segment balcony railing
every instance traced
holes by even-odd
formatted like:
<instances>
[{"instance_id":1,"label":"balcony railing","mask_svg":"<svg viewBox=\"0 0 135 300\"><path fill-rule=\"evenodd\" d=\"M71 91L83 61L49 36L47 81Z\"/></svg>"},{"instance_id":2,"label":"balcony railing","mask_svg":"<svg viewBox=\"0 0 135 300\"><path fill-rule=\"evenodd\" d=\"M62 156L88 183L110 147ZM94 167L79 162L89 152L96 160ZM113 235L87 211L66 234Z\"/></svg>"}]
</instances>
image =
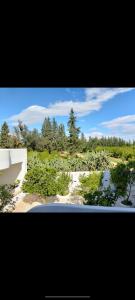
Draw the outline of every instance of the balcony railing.
<instances>
[{"instance_id":1,"label":"balcony railing","mask_svg":"<svg viewBox=\"0 0 135 300\"><path fill-rule=\"evenodd\" d=\"M69 213L135 213L135 208L130 208L124 207L126 208L116 207L109 207L97 206L83 205L79 205L53 204L47 204L45 205L39 205L29 210L28 212L47 213L64 213L62 212Z\"/></svg>"}]
</instances>

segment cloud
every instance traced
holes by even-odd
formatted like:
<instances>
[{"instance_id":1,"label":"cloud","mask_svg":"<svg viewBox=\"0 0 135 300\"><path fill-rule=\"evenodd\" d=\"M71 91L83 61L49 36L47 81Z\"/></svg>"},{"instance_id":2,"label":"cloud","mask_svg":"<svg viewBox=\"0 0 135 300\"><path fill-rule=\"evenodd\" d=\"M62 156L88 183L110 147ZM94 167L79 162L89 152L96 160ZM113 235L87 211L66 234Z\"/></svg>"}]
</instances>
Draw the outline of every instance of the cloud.
<instances>
[{"instance_id":1,"label":"cloud","mask_svg":"<svg viewBox=\"0 0 135 300\"><path fill-rule=\"evenodd\" d=\"M122 135L125 139L129 139L129 136L132 140L133 139L135 138L135 115L128 115L126 116L119 117L109 121L102 122L100 125L102 125L107 128L114 132L115 135L120 133L122 138Z\"/></svg>"},{"instance_id":2,"label":"cloud","mask_svg":"<svg viewBox=\"0 0 135 300\"><path fill-rule=\"evenodd\" d=\"M125 116L119 117L109 121L103 122L100 124L108 128L116 128L123 125L123 124L128 123L135 122L135 115L129 115Z\"/></svg>"},{"instance_id":3,"label":"cloud","mask_svg":"<svg viewBox=\"0 0 135 300\"><path fill-rule=\"evenodd\" d=\"M103 133L98 131L95 131L85 134L88 139L89 136L94 137L101 138L103 135Z\"/></svg>"},{"instance_id":4,"label":"cloud","mask_svg":"<svg viewBox=\"0 0 135 300\"><path fill-rule=\"evenodd\" d=\"M94 137L92 138L96 137L100 139L100 138L105 137L110 137L114 136L110 134L106 134L102 132L98 131L91 131L93 132L85 133L86 140L87 139L88 141L89 137Z\"/></svg>"},{"instance_id":5,"label":"cloud","mask_svg":"<svg viewBox=\"0 0 135 300\"><path fill-rule=\"evenodd\" d=\"M107 101L112 98L118 94L123 93L130 91L135 88L86 88L85 91L86 97L86 101L90 101L93 100L97 101L101 103Z\"/></svg>"},{"instance_id":6,"label":"cloud","mask_svg":"<svg viewBox=\"0 0 135 300\"><path fill-rule=\"evenodd\" d=\"M82 117L87 115L93 112L94 111L99 111L101 108L103 104L102 103L109 100L110 99L120 93L128 92L129 91L133 89L131 88L87 88L83 91L85 91L85 100L83 101L75 101L71 100L67 101L61 101L51 104L47 107L36 105L30 106L28 107L24 110L17 114L10 117L7 121L11 122L13 126L14 125L16 124L18 120L21 120L27 125L42 123L45 117L67 116L68 116L71 109L72 107L77 117Z\"/></svg>"}]
</instances>

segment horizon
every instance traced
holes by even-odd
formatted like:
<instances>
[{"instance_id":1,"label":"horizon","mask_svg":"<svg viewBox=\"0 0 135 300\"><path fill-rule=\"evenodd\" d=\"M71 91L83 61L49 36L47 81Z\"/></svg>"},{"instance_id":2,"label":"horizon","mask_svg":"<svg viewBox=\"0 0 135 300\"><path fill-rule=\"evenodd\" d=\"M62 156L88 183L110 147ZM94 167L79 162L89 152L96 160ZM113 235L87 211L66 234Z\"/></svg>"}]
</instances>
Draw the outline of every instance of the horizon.
<instances>
[{"instance_id":1,"label":"horizon","mask_svg":"<svg viewBox=\"0 0 135 300\"><path fill-rule=\"evenodd\" d=\"M64 124L66 133L67 135L67 124L70 110L73 109L77 118L77 125L88 140L88 136L101 138L102 137L117 137L129 141L129 140L133 141L135 138L135 88L0 88L0 101L1 105L0 118L0 127L5 120L8 124L11 132L19 119L31 130L35 128L40 130L45 117L55 118L58 123Z\"/></svg>"}]
</instances>

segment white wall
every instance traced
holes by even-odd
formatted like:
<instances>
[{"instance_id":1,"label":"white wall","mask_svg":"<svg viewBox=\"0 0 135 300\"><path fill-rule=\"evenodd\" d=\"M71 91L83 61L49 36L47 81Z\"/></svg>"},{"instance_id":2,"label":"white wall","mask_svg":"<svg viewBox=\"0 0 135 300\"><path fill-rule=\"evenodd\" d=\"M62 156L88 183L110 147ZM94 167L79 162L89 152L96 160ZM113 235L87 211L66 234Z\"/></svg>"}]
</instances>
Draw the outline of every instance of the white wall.
<instances>
[{"instance_id":1,"label":"white wall","mask_svg":"<svg viewBox=\"0 0 135 300\"><path fill-rule=\"evenodd\" d=\"M27 149L0 149L0 184L13 184L16 180L20 180L22 184L22 182L27 171Z\"/></svg>"}]
</instances>

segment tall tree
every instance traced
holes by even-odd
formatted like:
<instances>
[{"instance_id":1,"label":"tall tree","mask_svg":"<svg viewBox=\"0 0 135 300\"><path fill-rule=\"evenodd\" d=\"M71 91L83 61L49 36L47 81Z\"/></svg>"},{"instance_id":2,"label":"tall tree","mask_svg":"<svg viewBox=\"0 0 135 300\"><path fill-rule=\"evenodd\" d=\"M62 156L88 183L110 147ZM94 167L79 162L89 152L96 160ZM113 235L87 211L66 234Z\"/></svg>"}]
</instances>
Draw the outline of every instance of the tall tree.
<instances>
[{"instance_id":1,"label":"tall tree","mask_svg":"<svg viewBox=\"0 0 135 300\"><path fill-rule=\"evenodd\" d=\"M78 149L79 144L79 140L78 137L80 132L80 128L78 127L76 127L76 117L75 117L73 109L71 109L69 117L68 125L69 131L69 149L70 153L73 153L77 151Z\"/></svg>"},{"instance_id":2,"label":"tall tree","mask_svg":"<svg viewBox=\"0 0 135 300\"><path fill-rule=\"evenodd\" d=\"M80 150L79 148L80 152L85 152L87 149L87 141L84 135L84 133L81 133L80 142L80 148L79 146Z\"/></svg>"},{"instance_id":3,"label":"tall tree","mask_svg":"<svg viewBox=\"0 0 135 300\"><path fill-rule=\"evenodd\" d=\"M15 127L14 128L15 134L17 138L24 147L28 147L28 139L30 131L29 131L27 126L25 124L24 125L22 121L18 120L18 125Z\"/></svg>"},{"instance_id":4,"label":"tall tree","mask_svg":"<svg viewBox=\"0 0 135 300\"><path fill-rule=\"evenodd\" d=\"M58 125L55 119L56 118L53 118L52 123L52 148L53 150L57 150L58 135Z\"/></svg>"},{"instance_id":5,"label":"tall tree","mask_svg":"<svg viewBox=\"0 0 135 300\"><path fill-rule=\"evenodd\" d=\"M66 150L67 148L67 137L65 133L65 128L63 124L60 124L58 128L57 144L57 150L62 151Z\"/></svg>"},{"instance_id":6,"label":"tall tree","mask_svg":"<svg viewBox=\"0 0 135 300\"><path fill-rule=\"evenodd\" d=\"M5 121L1 127L0 140L0 141L1 148L10 148L11 139L9 133L9 128L7 123Z\"/></svg>"},{"instance_id":7,"label":"tall tree","mask_svg":"<svg viewBox=\"0 0 135 300\"><path fill-rule=\"evenodd\" d=\"M43 138L44 136L45 147L49 152L50 154L52 150L52 125L49 117L47 118L45 118L45 119L42 126L41 131Z\"/></svg>"}]
</instances>

